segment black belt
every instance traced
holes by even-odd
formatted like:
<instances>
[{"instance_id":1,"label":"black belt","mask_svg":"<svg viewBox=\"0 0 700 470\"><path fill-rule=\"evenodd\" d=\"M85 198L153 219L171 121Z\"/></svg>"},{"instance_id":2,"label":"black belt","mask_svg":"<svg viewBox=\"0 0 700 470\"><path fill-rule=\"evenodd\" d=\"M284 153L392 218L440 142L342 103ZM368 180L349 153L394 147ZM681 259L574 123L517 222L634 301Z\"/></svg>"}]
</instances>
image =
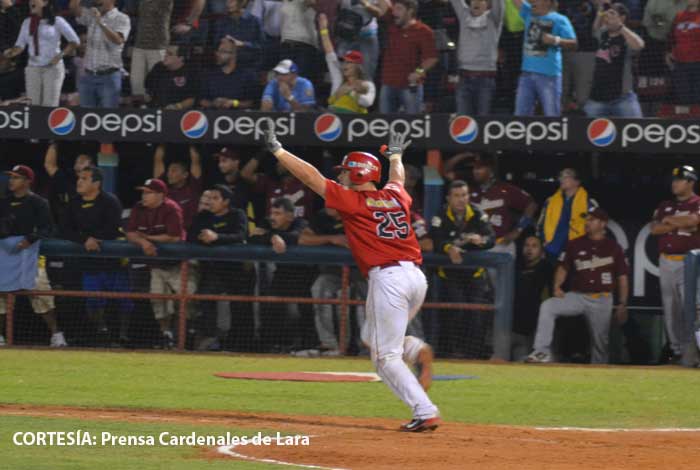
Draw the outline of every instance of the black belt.
<instances>
[{"instance_id":1,"label":"black belt","mask_svg":"<svg viewBox=\"0 0 700 470\"><path fill-rule=\"evenodd\" d=\"M401 265L399 261L393 261L382 265L376 266L377 267L381 270L385 269L390 267L399 266ZM413 264L417 267L420 266L420 265L412 261L403 261L405 262L409 262Z\"/></svg>"},{"instance_id":2,"label":"black belt","mask_svg":"<svg viewBox=\"0 0 700 470\"><path fill-rule=\"evenodd\" d=\"M91 75L98 76L104 75L108 75L119 71L121 69L117 68L107 68L109 69L104 69L96 71L85 69L85 72Z\"/></svg>"}]
</instances>

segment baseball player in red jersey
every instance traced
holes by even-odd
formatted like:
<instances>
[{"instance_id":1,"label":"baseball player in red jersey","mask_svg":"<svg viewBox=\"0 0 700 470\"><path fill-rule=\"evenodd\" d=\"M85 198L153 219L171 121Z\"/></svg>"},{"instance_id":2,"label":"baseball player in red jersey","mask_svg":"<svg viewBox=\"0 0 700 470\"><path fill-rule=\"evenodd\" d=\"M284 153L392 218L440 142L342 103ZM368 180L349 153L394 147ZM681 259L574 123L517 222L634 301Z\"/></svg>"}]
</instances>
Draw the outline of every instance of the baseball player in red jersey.
<instances>
[{"instance_id":1,"label":"baseball player in red jersey","mask_svg":"<svg viewBox=\"0 0 700 470\"><path fill-rule=\"evenodd\" d=\"M362 330L362 339L370 348L372 360L382 381L412 410L413 419L400 427L402 431L417 432L436 429L441 421L438 410L405 362L415 363L423 341L406 335L407 324L416 314L424 301L428 282L419 267L422 262L422 255L411 222L410 208L412 200L404 188L405 173L401 158L409 144L403 135L391 133L389 145L382 148L382 153L390 159L389 181L382 190L377 188L381 175L381 163L375 156L364 152L351 152L345 156L340 167L339 184L325 177L313 166L283 149L273 130L269 128L265 137L268 150L296 177L325 200L327 208L335 209L341 214L350 249L361 272L368 277L368 293L366 303L366 320Z\"/></svg>"}]
</instances>

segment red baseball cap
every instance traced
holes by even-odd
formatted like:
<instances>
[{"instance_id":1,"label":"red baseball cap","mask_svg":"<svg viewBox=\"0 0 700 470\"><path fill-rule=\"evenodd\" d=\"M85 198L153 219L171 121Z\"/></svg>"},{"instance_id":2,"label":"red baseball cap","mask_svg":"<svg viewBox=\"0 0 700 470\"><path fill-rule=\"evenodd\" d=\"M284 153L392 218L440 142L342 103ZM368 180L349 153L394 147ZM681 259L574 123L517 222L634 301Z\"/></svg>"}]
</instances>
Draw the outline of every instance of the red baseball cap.
<instances>
[{"instance_id":1,"label":"red baseball cap","mask_svg":"<svg viewBox=\"0 0 700 470\"><path fill-rule=\"evenodd\" d=\"M11 175L23 177L32 182L35 180L35 175L33 171L30 167L23 165L15 165L10 171L6 171L5 173Z\"/></svg>"},{"instance_id":2,"label":"red baseball cap","mask_svg":"<svg viewBox=\"0 0 700 470\"><path fill-rule=\"evenodd\" d=\"M154 179L149 179L145 181L144 185L140 186L136 188L137 190L155 192L160 193L167 194L168 191L166 183L162 180L153 178Z\"/></svg>"},{"instance_id":3,"label":"red baseball cap","mask_svg":"<svg viewBox=\"0 0 700 470\"><path fill-rule=\"evenodd\" d=\"M234 150L227 147L223 147L213 155L218 158L227 158L233 160L240 160L240 156L238 152Z\"/></svg>"},{"instance_id":4,"label":"red baseball cap","mask_svg":"<svg viewBox=\"0 0 700 470\"><path fill-rule=\"evenodd\" d=\"M364 61L363 59L363 55L360 51L354 50L350 50L344 54L341 60L345 62L357 64L361 65Z\"/></svg>"}]
</instances>

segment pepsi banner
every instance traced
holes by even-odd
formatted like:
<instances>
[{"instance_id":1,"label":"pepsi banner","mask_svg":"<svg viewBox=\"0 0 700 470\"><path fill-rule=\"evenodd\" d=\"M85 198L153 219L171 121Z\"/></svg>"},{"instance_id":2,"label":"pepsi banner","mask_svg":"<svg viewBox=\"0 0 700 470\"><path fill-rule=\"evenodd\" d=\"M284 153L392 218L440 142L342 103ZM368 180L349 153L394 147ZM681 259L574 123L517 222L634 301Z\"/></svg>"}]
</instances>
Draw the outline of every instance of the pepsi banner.
<instances>
[{"instance_id":1,"label":"pepsi banner","mask_svg":"<svg viewBox=\"0 0 700 470\"><path fill-rule=\"evenodd\" d=\"M262 140L264 130L272 123L282 143L293 146L377 147L386 142L391 131L409 134L415 148L455 151L474 149L505 150L625 152L671 154L696 153L700 148L700 120L621 119L565 117L559 118L472 117L463 115L437 114L415 115L396 114L388 115L372 114L368 115L319 113L276 113L217 111L169 111L145 109L122 109L7 107L0 109L0 138L25 139L116 141L191 143L217 143L239 145L254 145Z\"/></svg>"}]
</instances>

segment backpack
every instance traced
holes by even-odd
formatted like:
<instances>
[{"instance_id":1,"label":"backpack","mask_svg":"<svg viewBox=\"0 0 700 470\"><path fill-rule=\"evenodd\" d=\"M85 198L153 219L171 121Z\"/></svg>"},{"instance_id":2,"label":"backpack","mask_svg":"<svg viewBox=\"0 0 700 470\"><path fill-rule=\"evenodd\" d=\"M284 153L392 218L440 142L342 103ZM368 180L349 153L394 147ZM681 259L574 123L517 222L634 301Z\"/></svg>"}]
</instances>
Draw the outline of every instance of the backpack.
<instances>
[{"instance_id":1,"label":"backpack","mask_svg":"<svg viewBox=\"0 0 700 470\"><path fill-rule=\"evenodd\" d=\"M342 8L338 13L335 25L335 33L338 38L350 42L355 41L359 35L360 31L365 24L362 16L358 13L346 8Z\"/></svg>"}]
</instances>

